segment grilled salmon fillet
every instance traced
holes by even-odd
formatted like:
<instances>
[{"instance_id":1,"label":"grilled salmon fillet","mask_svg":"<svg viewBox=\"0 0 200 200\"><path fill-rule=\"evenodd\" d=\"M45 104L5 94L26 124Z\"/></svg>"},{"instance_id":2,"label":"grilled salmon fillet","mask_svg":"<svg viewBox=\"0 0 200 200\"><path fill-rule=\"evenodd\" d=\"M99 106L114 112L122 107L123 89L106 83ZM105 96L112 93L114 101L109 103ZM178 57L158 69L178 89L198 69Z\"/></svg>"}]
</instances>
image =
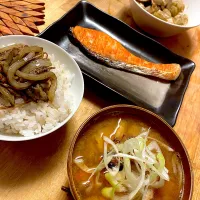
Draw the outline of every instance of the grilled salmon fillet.
<instances>
[{"instance_id":1,"label":"grilled salmon fillet","mask_svg":"<svg viewBox=\"0 0 200 200\"><path fill-rule=\"evenodd\" d=\"M176 80L179 75L180 75L181 69L180 65L175 63L167 64L163 64L153 63L138 57L134 55L130 52L117 41L105 33L100 31L79 26L69 28L73 36L88 53L96 58L101 61L105 62L109 66L115 68L122 69L128 71L145 75L152 76L167 80Z\"/></svg>"}]
</instances>

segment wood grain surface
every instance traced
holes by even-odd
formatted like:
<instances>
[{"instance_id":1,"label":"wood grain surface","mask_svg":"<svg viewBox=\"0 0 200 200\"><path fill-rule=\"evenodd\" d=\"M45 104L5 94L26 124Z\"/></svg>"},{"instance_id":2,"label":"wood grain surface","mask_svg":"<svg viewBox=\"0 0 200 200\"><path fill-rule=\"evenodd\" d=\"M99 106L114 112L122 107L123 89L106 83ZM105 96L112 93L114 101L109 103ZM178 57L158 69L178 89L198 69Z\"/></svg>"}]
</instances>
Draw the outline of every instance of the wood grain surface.
<instances>
[{"instance_id":1,"label":"wood grain surface","mask_svg":"<svg viewBox=\"0 0 200 200\"><path fill-rule=\"evenodd\" d=\"M74 134L83 121L93 113L106 106L124 102L121 98L117 98L108 94L104 94L94 90L86 85L84 97L82 102L78 110L73 117L67 124L57 131L50 135L36 140L25 142L0 142L0 200L64 200L71 199L61 190L61 186L67 186L68 184L66 169L67 156L68 148ZM196 68L192 75L189 86L186 92L183 103L180 110L176 124L174 128L184 143L189 153L191 159L194 172L194 187L193 200L200 200L200 190L199 186L200 182L200 120L199 114L200 110L200 27L192 29L177 36L157 40L174 52L193 60L196 64ZM90 0L95 6L115 17L116 17L133 27L135 26L130 13L129 4L129 0ZM44 30L48 26L59 18L73 7L79 1L75 0L43 0L45 3L45 24L39 27L40 31Z\"/></svg>"}]
</instances>

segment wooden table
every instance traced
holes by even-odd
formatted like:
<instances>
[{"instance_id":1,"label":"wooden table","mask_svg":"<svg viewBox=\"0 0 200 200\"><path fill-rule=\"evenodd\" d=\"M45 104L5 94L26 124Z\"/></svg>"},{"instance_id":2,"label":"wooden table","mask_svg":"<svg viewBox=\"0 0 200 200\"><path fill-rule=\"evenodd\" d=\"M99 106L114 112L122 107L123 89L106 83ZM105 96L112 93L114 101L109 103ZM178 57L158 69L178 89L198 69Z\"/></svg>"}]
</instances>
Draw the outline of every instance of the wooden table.
<instances>
[{"instance_id":1,"label":"wooden table","mask_svg":"<svg viewBox=\"0 0 200 200\"><path fill-rule=\"evenodd\" d=\"M36 140L25 142L0 142L0 200L64 200L69 199L66 194L61 189L62 185L68 186L67 174L66 171L67 153L70 142L75 132L84 120L93 113L104 107L118 102L114 102L110 99L99 95L98 93L94 93L91 89L85 88L85 92L83 100L78 110L71 120L63 127L51 135ZM192 60L196 63L196 68L192 75L189 86L186 92L183 103L180 110L176 124L174 128L184 143L189 153L194 171L194 190L193 199L196 200L200 199L200 190L198 186L200 182L200 119L199 115L200 110L200 27L190 30L180 35L164 39L157 40L173 51ZM90 0L95 6L112 15L120 19L135 28L129 8L129 0ZM45 0L46 6L46 24L40 27L41 31L64 14L78 2L77 0Z\"/></svg>"}]
</instances>

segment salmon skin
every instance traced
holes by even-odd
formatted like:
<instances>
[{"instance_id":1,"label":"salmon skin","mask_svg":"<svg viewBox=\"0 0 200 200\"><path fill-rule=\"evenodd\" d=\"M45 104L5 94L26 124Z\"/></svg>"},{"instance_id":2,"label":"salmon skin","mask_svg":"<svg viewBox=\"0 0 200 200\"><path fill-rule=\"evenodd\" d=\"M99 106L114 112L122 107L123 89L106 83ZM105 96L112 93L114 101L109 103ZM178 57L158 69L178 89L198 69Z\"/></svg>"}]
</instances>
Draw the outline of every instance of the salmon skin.
<instances>
[{"instance_id":1,"label":"salmon skin","mask_svg":"<svg viewBox=\"0 0 200 200\"><path fill-rule=\"evenodd\" d=\"M106 64L111 67L145 75L156 77L167 80L176 80L180 74L181 68L179 64L173 63L169 64L165 64L153 63L138 57L134 55L130 52L117 41L105 33L97 30L92 29L79 26L75 26L70 28L70 33L87 52L93 57Z\"/></svg>"}]
</instances>

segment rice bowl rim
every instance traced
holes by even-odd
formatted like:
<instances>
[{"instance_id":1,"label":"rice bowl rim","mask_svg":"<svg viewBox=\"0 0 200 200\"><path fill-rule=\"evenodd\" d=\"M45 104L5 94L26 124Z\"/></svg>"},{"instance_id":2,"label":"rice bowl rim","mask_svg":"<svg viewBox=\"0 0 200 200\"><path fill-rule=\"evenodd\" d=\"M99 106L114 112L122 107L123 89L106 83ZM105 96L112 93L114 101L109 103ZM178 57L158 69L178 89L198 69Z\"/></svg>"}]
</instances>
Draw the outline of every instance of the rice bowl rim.
<instances>
[{"instance_id":1,"label":"rice bowl rim","mask_svg":"<svg viewBox=\"0 0 200 200\"><path fill-rule=\"evenodd\" d=\"M59 46L45 39L33 36L19 35L11 35L9 36L1 36L0 38L0 48L2 47L1 46L5 46L14 43L20 43L28 44L35 41L41 41L41 46L42 48L44 43L45 44L51 49L55 49L55 53L53 53L55 58L55 61L58 61L57 55L59 54L59 51L63 53L64 53L67 58L66 61L69 60L74 69L74 72L69 70L72 74L76 74L75 75L73 79L80 79L81 85L79 85L80 91L80 92L76 95L80 97L78 101L73 101L75 102L72 108L70 113L67 117L66 119L61 122L59 122L57 126L56 126L52 129L46 132L32 135L33 136L29 136L15 135L1 134L1 131L0 134L0 141L14 141L12 142L19 141L26 141L36 139L47 135L55 131L60 128L64 125L70 120L77 110L78 109L83 98L84 90L84 81L82 73L80 68L76 62L68 52L67 52ZM6 44L1 44L1 41L3 41L7 39L9 42ZM60 62L60 65L64 64L66 67L64 70L68 69L67 68L67 63ZM71 92L72 96L74 96L76 92L75 93ZM73 80L72 84L72 86L75 81ZM15 42L13 41L12 40L14 37ZM27 42L24 41L26 40Z\"/></svg>"}]
</instances>

